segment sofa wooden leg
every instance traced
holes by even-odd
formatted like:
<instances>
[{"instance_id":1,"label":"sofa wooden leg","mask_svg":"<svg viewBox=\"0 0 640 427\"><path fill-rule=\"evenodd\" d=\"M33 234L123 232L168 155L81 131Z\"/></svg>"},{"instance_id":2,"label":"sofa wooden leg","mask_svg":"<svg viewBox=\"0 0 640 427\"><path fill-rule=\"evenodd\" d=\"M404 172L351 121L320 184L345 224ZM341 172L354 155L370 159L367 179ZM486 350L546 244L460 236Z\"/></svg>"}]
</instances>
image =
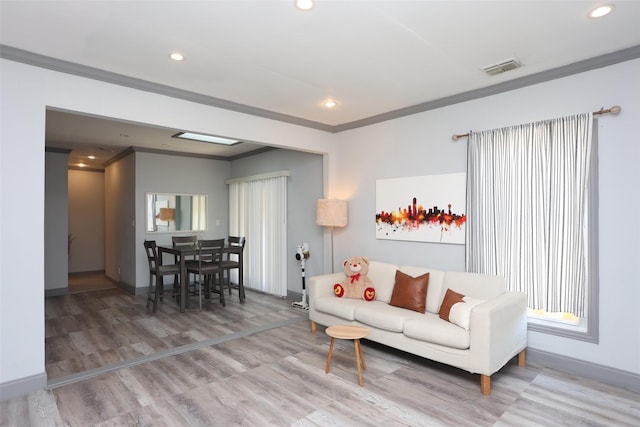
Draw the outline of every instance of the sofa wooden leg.
<instances>
[{"instance_id":1,"label":"sofa wooden leg","mask_svg":"<svg viewBox=\"0 0 640 427\"><path fill-rule=\"evenodd\" d=\"M491 391L491 377L486 375L481 375L481 391L483 395L490 395Z\"/></svg>"},{"instance_id":2,"label":"sofa wooden leg","mask_svg":"<svg viewBox=\"0 0 640 427\"><path fill-rule=\"evenodd\" d=\"M316 333L317 327L317 325L315 321L310 321L310 329L311 333Z\"/></svg>"},{"instance_id":3,"label":"sofa wooden leg","mask_svg":"<svg viewBox=\"0 0 640 427\"><path fill-rule=\"evenodd\" d=\"M521 366L525 366L525 350L523 349L518 355L518 365Z\"/></svg>"}]
</instances>

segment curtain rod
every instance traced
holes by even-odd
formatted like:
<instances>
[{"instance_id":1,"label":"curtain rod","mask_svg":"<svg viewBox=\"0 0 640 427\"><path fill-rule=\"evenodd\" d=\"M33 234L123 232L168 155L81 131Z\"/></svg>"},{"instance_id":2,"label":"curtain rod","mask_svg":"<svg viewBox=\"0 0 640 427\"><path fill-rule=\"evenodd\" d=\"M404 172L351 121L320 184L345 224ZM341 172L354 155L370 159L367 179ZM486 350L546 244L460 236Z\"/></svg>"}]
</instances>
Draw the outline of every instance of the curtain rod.
<instances>
[{"instance_id":1,"label":"curtain rod","mask_svg":"<svg viewBox=\"0 0 640 427\"><path fill-rule=\"evenodd\" d=\"M621 107L617 105L615 105L610 108L606 109L602 108L597 111L591 113L594 115L600 115L609 114L616 115L620 113L621 109ZM468 133L462 134L456 134L452 135L452 141L456 141L461 138L469 137L470 133L469 131Z\"/></svg>"}]
</instances>

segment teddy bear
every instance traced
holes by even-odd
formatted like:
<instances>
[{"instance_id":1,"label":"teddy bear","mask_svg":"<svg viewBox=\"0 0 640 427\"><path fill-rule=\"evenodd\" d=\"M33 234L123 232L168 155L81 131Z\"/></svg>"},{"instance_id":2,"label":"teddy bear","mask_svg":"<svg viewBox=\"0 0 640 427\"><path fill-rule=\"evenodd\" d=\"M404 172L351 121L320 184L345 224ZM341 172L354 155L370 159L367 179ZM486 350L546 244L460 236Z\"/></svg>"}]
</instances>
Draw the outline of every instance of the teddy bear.
<instances>
[{"instance_id":1,"label":"teddy bear","mask_svg":"<svg viewBox=\"0 0 640 427\"><path fill-rule=\"evenodd\" d=\"M369 268L369 261L367 257L353 257L344 261L343 266L344 271L347 277L340 282L334 285L334 292L337 297L352 298L360 298L366 301L371 301L375 299L375 290L371 280L367 275Z\"/></svg>"}]
</instances>

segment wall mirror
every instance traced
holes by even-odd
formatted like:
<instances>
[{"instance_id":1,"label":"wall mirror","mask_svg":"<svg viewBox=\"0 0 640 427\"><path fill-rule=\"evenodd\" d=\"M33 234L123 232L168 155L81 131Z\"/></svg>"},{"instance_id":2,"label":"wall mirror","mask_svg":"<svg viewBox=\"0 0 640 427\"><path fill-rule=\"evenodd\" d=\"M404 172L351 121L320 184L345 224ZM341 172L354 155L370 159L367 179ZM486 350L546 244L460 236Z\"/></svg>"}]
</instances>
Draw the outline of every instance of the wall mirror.
<instances>
[{"instance_id":1,"label":"wall mirror","mask_svg":"<svg viewBox=\"0 0 640 427\"><path fill-rule=\"evenodd\" d=\"M202 231L206 230L206 222L207 212L206 195L192 194L152 193L146 193L146 232L153 232L196 231Z\"/></svg>"}]
</instances>

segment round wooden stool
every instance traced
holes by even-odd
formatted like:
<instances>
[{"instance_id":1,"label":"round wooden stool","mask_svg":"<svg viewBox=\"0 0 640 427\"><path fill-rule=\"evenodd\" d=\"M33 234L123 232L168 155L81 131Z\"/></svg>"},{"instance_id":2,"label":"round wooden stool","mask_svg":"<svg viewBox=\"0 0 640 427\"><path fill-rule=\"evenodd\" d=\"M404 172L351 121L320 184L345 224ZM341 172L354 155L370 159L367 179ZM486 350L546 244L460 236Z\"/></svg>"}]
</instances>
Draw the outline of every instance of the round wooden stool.
<instances>
[{"instance_id":1,"label":"round wooden stool","mask_svg":"<svg viewBox=\"0 0 640 427\"><path fill-rule=\"evenodd\" d=\"M335 325L327 328L326 332L331 338L331 340L325 372L329 374L332 354L335 339L350 339L354 341L355 354L358 373L359 386L363 386L362 368L366 370L366 365L361 348L360 339L369 335L369 329L363 326L351 325Z\"/></svg>"}]
</instances>

